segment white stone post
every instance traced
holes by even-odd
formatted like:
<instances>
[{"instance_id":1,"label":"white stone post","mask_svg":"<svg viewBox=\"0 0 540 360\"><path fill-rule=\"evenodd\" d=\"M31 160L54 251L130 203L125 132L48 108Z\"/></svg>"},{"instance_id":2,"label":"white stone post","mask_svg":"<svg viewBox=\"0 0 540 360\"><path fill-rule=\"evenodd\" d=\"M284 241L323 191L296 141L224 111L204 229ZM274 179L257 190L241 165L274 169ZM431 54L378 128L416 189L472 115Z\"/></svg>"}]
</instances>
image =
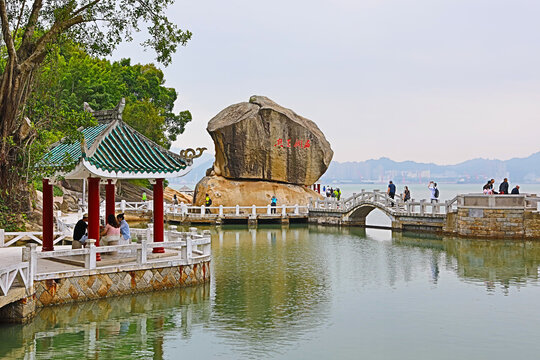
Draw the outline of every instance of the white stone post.
<instances>
[{"instance_id":1,"label":"white stone post","mask_svg":"<svg viewBox=\"0 0 540 360\"><path fill-rule=\"evenodd\" d=\"M254 205L252 205L252 216L256 217L257 212L256 210L256 206Z\"/></svg>"},{"instance_id":2,"label":"white stone post","mask_svg":"<svg viewBox=\"0 0 540 360\"><path fill-rule=\"evenodd\" d=\"M152 242L153 240L153 224L148 224L146 231L146 241L148 242Z\"/></svg>"},{"instance_id":3,"label":"white stone post","mask_svg":"<svg viewBox=\"0 0 540 360\"><path fill-rule=\"evenodd\" d=\"M239 216L240 214L240 208L238 204L236 206L236 215Z\"/></svg>"},{"instance_id":4,"label":"white stone post","mask_svg":"<svg viewBox=\"0 0 540 360\"><path fill-rule=\"evenodd\" d=\"M148 249L148 244L147 240L143 239L140 244L140 248L137 248L137 264L141 265L147 263Z\"/></svg>"},{"instance_id":5,"label":"white stone post","mask_svg":"<svg viewBox=\"0 0 540 360\"><path fill-rule=\"evenodd\" d=\"M126 208L126 203L125 199L122 199L120 203L121 207L121 212L124 213Z\"/></svg>"},{"instance_id":6,"label":"white stone post","mask_svg":"<svg viewBox=\"0 0 540 360\"><path fill-rule=\"evenodd\" d=\"M181 255L181 259L186 260L187 260L187 234L183 232L182 234L181 232L181 240L186 242L186 245L181 247L180 251Z\"/></svg>"},{"instance_id":7,"label":"white stone post","mask_svg":"<svg viewBox=\"0 0 540 360\"><path fill-rule=\"evenodd\" d=\"M33 243L27 244L25 248L23 248L22 259L23 262L28 262L28 271L26 285L27 289L32 289L36 272L37 260L37 252L36 254L37 245Z\"/></svg>"},{"instance_id":8,"label":"white stone post","mask_svg":"<svg viewBox=\"0 0 540 360\"><path fill-rule=\"evenodd\" d=\"M203 217L205 213L205 205L201 205L200 211L201 217Z\"/></svg>"},{"instance_id":9,"label":"white stone post","mask_svg":"<svg viewBox=\"0 0 540 360\"><path fill-rule=\"evenodd\" d=\"M271 215L271 206L269 205L267 205L267 215Z\"/></svg>"},{"instance_id":10,"label":"white stone post","mask_svg":"<svg viewBox=\"0 0 540 360\"><path fill-rule=\"evenodd\" d=\"M287 215L286 210L286 206L284 203L282 206L282 216L286 216Z\"/></svg>"},{"instance_id":11,"label":"white stone post","mask_svg":"<svg viewBox=\"0 0 540 360\"><path fill-rule=\"evenodd\" d=\"M192 264L193 262L192 258L193 252L193 246L192 239L190 235L189 234L186 238L186 260L188 264Z\"/></svg>"},{"instance_id":12,"label":"white stone post","mask_svg":"<svg viewBox=\"0 0 540 360\"><path fill-rule=\"evenodd\" d=\"M423 200L420 200L420 215L423 216L425 212L425 204L426 200L425 199L421 199Z\"/></svg>"},{"instance_id":13,"label":"white stone post","mask_svg":"<svg viewBox=\"0 0 540 360\"><path fill-rule=\"evenodd\" d=\"M299 215L299 205L297 204L295 204L294 210L294 214L297 215Z\"/></svg>"},{"instance_id":14,"label":"white stone post","mask_svg":"<svg viewBox=\"0 0 540 360\"><path fill-rule=\"evenodd\" d=\"M204 238L208 240L208 243L204 244L203 247L202 252L203 250L203 255L207 256L211 255L211 234L210 230L204 230L203 233Z\"/></svg>"},{"instance_id":15,"label":"white stone post","mask_svg":"<svg viewBox=\"0 0 540 360\"><path fill-rule=\"evenodd\" d=\"M85 268L88 269L95 269L96 267L96 248L95 244L96 240L94 239L87 239L86 242L88 250L88 253L85 254Z\"/></svg>"},{"instance_id":16,"label":"white stone post","mask_svg":"<svg viewBox=\"0 0 540 360\"><path fill-rule=\"evenodd\" d=\"M5 241L5 231L4 229L0 229L0 247L4 247Z\"/></svg>"},{"instance_id":17,"label":"white stone post","mask_svg":"<svg viewBox=\"0 0 540 360\"><path fill-rule=\"evenodd\" d=\"M219 205L219 217L223 217L224 214L223 209L223 205Z\"/></svg>"}]
</instances>

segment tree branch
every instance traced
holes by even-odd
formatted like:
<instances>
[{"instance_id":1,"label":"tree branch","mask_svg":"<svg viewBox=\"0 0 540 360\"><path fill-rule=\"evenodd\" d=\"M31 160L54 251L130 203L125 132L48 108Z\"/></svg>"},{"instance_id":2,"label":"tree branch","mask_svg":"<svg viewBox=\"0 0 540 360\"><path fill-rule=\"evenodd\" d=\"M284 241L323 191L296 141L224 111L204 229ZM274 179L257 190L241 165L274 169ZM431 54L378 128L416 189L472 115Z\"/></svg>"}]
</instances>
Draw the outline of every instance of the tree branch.
<instances>
[{"instance_id":1,"label":"tree branch","mask_svg":"<svg viewBox=\"0 0 540 360\"><path fill-rule=\"evenodd\" d=\"M25 30L23 34L21 43L20 50L26 51L33 36L39 13L42 7L42 0L35 0L32 6L32 10L27 23L25 27Z\"/></svg>"},{"instance_id":2,"label":"tree branch","mask_svg":"<svg viewBox=\"0 0 540 360\"><path fill-rule=\"evenodd\" d=\"M96 0L92 1L86 5L77 10L75 10L72 16L74 17L79 15L79 14L83 12L89 8L92 7L101 1L102 0Z\"/></svg>"},{"instance_id":3,"label":"tree branch","mask_svg":"<svg viewBox=\"0 0 540 360\"><path fill-rule=\"evenodd\" d=\"M38 41L36 45L35 49L32 53L21 65L21 67L30 67L47 51L47 46L55 40L58 35L73 26L84 22L93 21L90 19L86 20L80 15L59 23L54 23L50 30L45 33Z\"/></svg>"},{"instance_id":4,"label":"tree branch","mask_svg":"<svg viewBox=\"0 0 540 360\"><path fill-rule=\"evenodd\" d=\"M24 13L24 9L26 4L26 0L23 0L23 1L20 12L18 17L16 26L13 33L14 35L15 37L17 33L19 28L23 13Z\"/></svg>"},{"instance_id":5,"label":"tree branch","mask_svg":"<svg viewBox=\"0 0 540 360\"><path fill-rule=\"evenodd\" d=\"M4 38L6 45L9 57L11 57L15 64L19 63L18 62L16 51L12 36L9 28L9 24L5 0L0 0L0 18L2 30L2 34Z\"/></svg>"}]
</instances>

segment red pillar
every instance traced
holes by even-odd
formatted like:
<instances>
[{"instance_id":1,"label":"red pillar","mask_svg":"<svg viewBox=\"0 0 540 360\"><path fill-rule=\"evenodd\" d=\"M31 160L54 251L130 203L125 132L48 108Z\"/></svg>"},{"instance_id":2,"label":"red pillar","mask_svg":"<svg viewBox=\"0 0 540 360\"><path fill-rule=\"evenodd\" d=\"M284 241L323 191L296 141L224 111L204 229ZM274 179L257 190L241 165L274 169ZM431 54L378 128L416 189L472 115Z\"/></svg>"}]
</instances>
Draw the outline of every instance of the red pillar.
<instances>
[{"instance_id":1,"label":"red pillar","mask_svg":"<svg viewBox=\"0 0 540 360\"><path fill-rule=\"evenodd\" d=\"M320 183L318 183L317 186L317 191L320 195L321 188L320 190Z\"/></svg>"},{"instance_id":2,"label":"red pillar","mask_svg":"<svg viewBox=\"0 0 540 360\"><path fill-rule=\"evenodd\" d=\"M42 240L43 244L42 251L50 251L54 250L53 240L54 236L53 206L53 186L50 184L48 179L42 179L43 187L43 209L42 213L43 227Z\"/></svg>"},{"instance_id":3,"label":"red pillar","mask_svg":"<svg viewBox=\"0 0 540 360\"><path fill-rule=\"evenodd\" d=\"M163 195L163 179L155 179L155 183L153 186L153 199L154 235L154 242L164 242L164 218ZM153 253L165 253L164 248L160 247L153 248Z\"/></svg>"},{"instance_id":4,"label":"red pillar","mask_svg":"<svg viewBox=\"0 0 540 360\"><path fill-rule=\"evenodd\" d=\"M115 215L115 185L113 184L111 179L109 179L108 178L106 186L105 184L106 192L106 219L110 213L111 214Z\"/></svg>"},{"instance_id":5,"label":"red pillar","mask_svg":"<svg viewBox=\"0 0 540 360\"><path fill-rule=\"evenodd\" d=\"M100 192L99 188L100 184L100 178L88 178L88 235L89 239L96 239L96 246L99 246L100 226L99 222L100 210ZM96 260L101 260L99 252L96 257Z\"/></svg>"}]
</instances>

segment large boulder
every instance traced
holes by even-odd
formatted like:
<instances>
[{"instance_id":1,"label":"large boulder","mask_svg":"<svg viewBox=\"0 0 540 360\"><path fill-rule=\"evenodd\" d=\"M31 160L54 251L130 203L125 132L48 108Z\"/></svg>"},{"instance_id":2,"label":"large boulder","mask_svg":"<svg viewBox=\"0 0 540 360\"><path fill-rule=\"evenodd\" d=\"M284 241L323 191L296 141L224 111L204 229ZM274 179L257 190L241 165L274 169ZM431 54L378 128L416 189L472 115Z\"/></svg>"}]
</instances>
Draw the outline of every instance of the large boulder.
<instances>
[{"instance_id":1,"label":"large boulder","mask_svg":"<svg viewBox=\"0 0 540 360\"><path fill-rule=\"evenodd\" d=\"M304 186L265 181L237 180L232 180L219 176L206 176L197 184L194 199L194 205L199 206L204 204L206 192L212 200L212 206L233 206L237 205L246 206L254 205L259 206L265 206L270 204L270 200L273 195L277 196L279 206L283 204L290 205L308 205L310 198L314 200L322 197L314 191Z\"/></svg>"},{"instance_id":2,"label":"large boulder","mask_svg":"<svg viewBox=\"0 0 540 360\"><path fill-rule=\"evenodd\" d=\"M216 159L213 166L212 174L231 179L252 179L272 181L301 185L310 185L316 182L324 173L327 169L333 156L333 152L328 141L314 122L299 115L292 111L277 104L265 96L252 96L249 101L229 106L210 120L207 129L215 144Z\"/></svg>"}]
</instances>

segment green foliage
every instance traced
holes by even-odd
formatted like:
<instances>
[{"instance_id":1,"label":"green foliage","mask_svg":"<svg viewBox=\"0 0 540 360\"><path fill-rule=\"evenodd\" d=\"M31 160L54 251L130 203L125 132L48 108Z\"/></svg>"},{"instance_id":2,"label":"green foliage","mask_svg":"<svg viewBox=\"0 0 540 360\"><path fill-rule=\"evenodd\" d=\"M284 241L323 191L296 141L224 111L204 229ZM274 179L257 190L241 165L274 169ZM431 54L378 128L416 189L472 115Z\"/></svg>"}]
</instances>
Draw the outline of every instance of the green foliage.
<instances>
[{"instance_id":1,"label":"green foliage","mask_svg":"<svg viewBox=\"0 0 540 360\"><path fill-rule=\"evenodd\" d=\"M12 212L11 208L5 203L3 198L0 196L0 229L4 229L7 232L25 231L25 226L24 221L26 217L20 214Z\"/></svg>"},{"instance_id":2,"label":"green foliage","mask_svg":"<svg viewBox=\"0 0 540 360\"><path fill-rule=\"evenodd\" d=\"M68 42L57 50L43 69L41 76L47 85L48 100L56 104L56 114L69 118L70 123L79 126L86 118L82 116L82 106L85 101L95 110L114 108L122 97L126 98L126 106L123 116L124 121L155 142L167 148L184 130L185 124L191 120L190 111L183 111L176 114L173 112L174 104L178 97L175 89L165 87L164 73L153 64L141 65L131 65L129 59L114 62L90 56L78 45ZM47 94L40 93L39 89L32 98L32 109L40 109L28 114L35 116L38 112L50 114L51 105L44 107L42 103Z\"/></svg>"},{"instance_id":3,"label":"green foliage","mask_svg":"<svg viewBox=\"0 0 540 360\"><path fill-rule=\"evenodd\" d=\"M33 185L34 189L39 191L43 192L43 185L42 181L38 180L34 180L33 183ZM55 185L53 185L53 196L63 196L64 193L63 192L61 188Z\"/></svg>"}]
</instances>

